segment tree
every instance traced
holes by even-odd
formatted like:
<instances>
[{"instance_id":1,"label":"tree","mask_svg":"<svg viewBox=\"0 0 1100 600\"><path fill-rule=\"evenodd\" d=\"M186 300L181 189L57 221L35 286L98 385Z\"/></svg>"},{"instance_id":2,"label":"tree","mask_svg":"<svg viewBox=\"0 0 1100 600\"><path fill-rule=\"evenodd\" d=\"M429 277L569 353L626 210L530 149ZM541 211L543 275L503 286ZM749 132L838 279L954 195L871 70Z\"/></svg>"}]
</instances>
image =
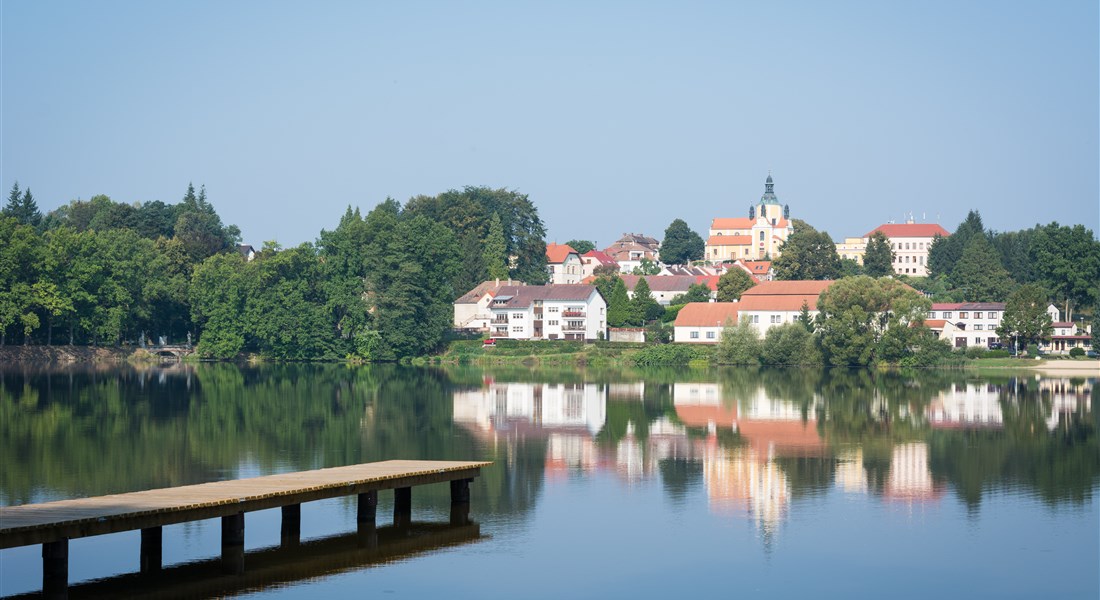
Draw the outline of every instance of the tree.
<instances>
[{"instance_id":1,"label":"tree","mask_svg":"<svg viewBox=\"0 0 1100 600\"><path fill-rule=\"evenodd\" d=\"M816 330L814 317L811 313L807 302L803 301L799 314L796 318L797 322L810 333L812 333Z\"/></svg>"},{"instance_id":2,"label":"tree","mask_svg":"<svg viewBox=\"0 0 1100 600\"><path fill-rule=\"evenodd\" d=\"M949 278L955 287L962 290L964 301L975 302L1001 302L1013 287L1014 283L1002 264L996 251L984 235L972 237Z\"/></svg>"},{"instance_id":3,"label":"tree","mask_svg":"<svg viewBox=\"0 0 1100 600\"><path fill-rule=\"evenodd\" d=\"M1050 314L1046 311L1048 304L1048 293L1038 284L1027 284L1020 287L1008 296L1001 323L997 330L998 335L1005 340L1012 339L1015 347L1027 346L1049 337L1053 330Z\"/></svg>"},{"instance_id":4,"label":"tree","mask_svg":"<svg viewBox=\"0 0 1100 600\"><path fill-rule=\"evenodd\" d=\"M754 286L755 283L750 275L742 269L738 267L732 267L719 277L717 284L717 302L735 302L739 300L743 292Z\"/></svg>"},{"instance_id":5,"label":"tree","mask_svg":"<svg viewBox=\"0 0 1100 600\"><path fill-rule=\"evenodd\" d=\"M596 277L607 276L617 276L621 271L619 265L617 264L602 264L594 268L593 273Z\"/></svg>"},{"instance_id":6,"label":"tree","mask_svg":"<svg viewBox=\"0 0 1100 600\"><path fill-rule=\"evenodd\" d=\"M715 359L718 364L735 365L759 365L762 347L756 328L746 320L741 320L735 326L730 322L726 323L719 341Z\"/></svg>"},{"instance_id":7,"label":"tree","mask_svg":"<svg viewBox=\"0 0 1100 600\"><path fill-rule=\"evenodd\" d=\"M939 236L935 236L929 250L928 265L930 276L951 276L957 263L966 247L974 236L985 236L984 227L980 215L977 211L970 210L962 223L957 227L955 232L945 238Z\"/></svg>"},{"instance_id":8,"label":"tree","mask_svg":"<svg viewBox=\"0 0 1100 600\"><path fill-rule=\"evenodd\" d=\"M824 354L829 363L838 366L867 366L879 361L893 361L900 360L916 325L921 325L932 303L914 290L892 278L875 279L865 276L840 279L822 293L818 301L819 314L816 323Z\"/></svg>"},{"instance_id":9,"label":"tree","mask_svg":"<svg viewBox=\"0 0 1100 600\"><path fill-rule=\"evenodd\" d=\"M1055 222L1042 227L1036 226L1031 236L1029 255L1033 264L1042 266L1038 280L1064 308L1067 320L1072 320L1074 308L1081 306L1093 306L1100 298L1097 283L1100 279L1100 243L1093 237L1093 232L1082 225L1062 226Z\"/></svg>"},{"instance_id":10,"label":"tree","mask_svg":"<svg viewBox=\"0 0 1100 600\"><path fill-rule=\"evenodd\" d=\"M595 249L595 243L591 241L574 239L569 241L564 244L573 248L579 255L583 255L590 251Z\"/></svg>"},{"instance_id":11,"label":"tree","mask_svg":"<svg viewBox=\"0 0 1100 600\"><path fill-rule=\"evenodd\" d=\"M630 301L625 284L621 278L616 278L609 299L608 297L607 319L608 325L612 327L621 327L629 323L631 316L631 306Z\"/></svg>"},{"instance_id":12,"label":"tree","mask_svg":"<svg viewBox=\"0 0 1100 600\"><path fill-rule=\"evenodd\" d=\"M820 364L821 356L813 340L812 333L799 323L792 322L772 327L765 334L762 357L764 364L773 365L807 365Z\"/></svg>"},{"instance_id":13,"label":"tree","mask_svg":"<svg viewBox=\"0 0 1100 600\"><path fill-rule=\"evenodd\" d=\"M848 277L852 277L865 274L863 267L857 260L849 258L841 258L838 278Z\"/></svg>"},{"instance_id":14,"label":"tree","mask_svg":"<svg viewBox=\"0 0 1100 600\"><path fill-rule=\"evenodd\" d=\"M21 193L17 182L15 182L9 195L8 201L0 214L14 218L21 224L37 227L41 224L42 217L29 187Z\"/></svg>"},{"instance_id":15,"label":"tree","mask_svg":"<svg viewBox=\"0 0 1100 600\"><path fill-rule=\"evenodd\" d=\"M507 264L507 247L502 224L498 213L493 213L489 222L488 232L485 238L483 254L483 258L487 269L488 279L508 279L509 271Z\"/></svg>"},{"instance_id":16,"label":"tree","mask_svg":"<svg viewBox=\"0 0 1100 600\"><path fill-rule=\"evenodd\" d=\"M863 273L874 278L891 275L894 273L893 265L895 256L888 238L880 231L875 231L869 238L863 259Z\"/></svg>"},{"instance_id":17,"label":"tree","mask_svg":"<svg viewBox=\"0 0 1100 600\"><path fill-rule=\"evenodd\" d=\"M631 314L632 312L631 324L638 325L643 325L647 322L660 318L664 311L663 307L654 299L647 281L644 277L639 277L638 281L634 289L633 297L631 300Z\"/></svg>"},{"instance_id":18,"label":"tree","mask_svg":"<svg viewBox=\"0 0 1100 600\"><path fill-rule=\"evenodd\" d=\"M811 226L803 221L796 219L792 221L794 230L781 248L781 254L772 264L778 280L825 280L836 279L840 272L840 260L833 241L827 232L819 232Z\"/></svg>"},{"instance_id":19,"label":"tree","mask_svg":"<svg viewBox=\"0 0 1100 600\"><path fill-rule=\"evenodd\" d=\"M660 273L661 267L655 262L647 258L643 258L640 262L639 266L634 268L632 274L640 276L652 275L656 275Z\"/></svg>"},{"instance_id":20,"label":"tree","mask_svg":"<svg viewBox=\"0 0 1100 600\"><path fill-rule=\"evenodd\" d=\"M711 298L710 294L711 292L710 288L704 284L699 283L695 284L691 284L686 292L673 297L670 302L670 305L676 306L694 302L709 302Z\"/></svg>"},{"instance_id":21,"label":"tree","mask_svg":"<svg viewBox=\"0 0 1100 600\"><path fill-rule=\"evenodd\" d=\"M705 243L699 234L689 228L684 220L676 218L665 231L660 250L660 260L667 264L686 264L694 260L699 260L703 258Z\"/></svg>"}]
</instances>

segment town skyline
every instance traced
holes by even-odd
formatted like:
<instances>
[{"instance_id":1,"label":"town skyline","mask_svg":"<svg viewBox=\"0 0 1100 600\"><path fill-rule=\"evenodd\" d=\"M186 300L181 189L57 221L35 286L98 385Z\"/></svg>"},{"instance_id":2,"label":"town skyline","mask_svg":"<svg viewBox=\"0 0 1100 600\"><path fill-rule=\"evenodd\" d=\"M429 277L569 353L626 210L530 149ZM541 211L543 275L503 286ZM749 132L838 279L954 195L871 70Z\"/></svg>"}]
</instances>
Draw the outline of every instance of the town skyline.
<instances>
[{"instance_id":1,"label":"town skyline","mask_svg":"<svg viewBox=\"0 0 1100 600\"><path fill-rule=\"evenodd\" d=\"M1100 180L1097 5L1088 2L896 6L851 2L822 6L695 3L680 7L628 4L521 6L493 2L464 5L298 7L255 3L165 6L161 4L0 3L0 184L32 189L43 212L103 193L117 202L180 201L189 182L207 187L210 201L227 222L240 225L246 243L296 245L335 227L348 204L368 210L388 197L401 201L471 185L510 189L529 195L547 226L547 242L588 239L603 247L627 231L658 237L678 217L702 235L712 218L745 217L771 171L780 203L838 241L908 215L952 229L975 209L990 229L1009 232L1055 221L1098 229Z\"/></svg>"}]
</instances>

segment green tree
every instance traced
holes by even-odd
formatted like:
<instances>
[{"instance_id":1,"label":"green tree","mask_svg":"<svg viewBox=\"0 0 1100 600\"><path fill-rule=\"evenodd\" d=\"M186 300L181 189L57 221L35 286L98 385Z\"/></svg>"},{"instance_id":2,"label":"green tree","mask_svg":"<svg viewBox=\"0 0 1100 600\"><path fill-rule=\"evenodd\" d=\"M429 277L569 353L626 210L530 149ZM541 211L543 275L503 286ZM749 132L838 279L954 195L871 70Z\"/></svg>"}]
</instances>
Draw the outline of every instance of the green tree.
<instances>
[{"instance_id":1,"label":"green tree","mask_svg":"<svg viewBox=\"0 0 1100 600\"><path fill-rule=\"evenodd\" d=\"M594 268L593 273L596 277L607 276L617 277L621 271L619 266L616 262L615 264L602 264Z\"/></svg>"},{"instance_id":2,"label":"green tree","mask_svg":"<svg viewBox=\"0 0 1100 600\"><path fill-rule=\"evenodd\" d=\"M574 249L578 254L583 255L590 251L595 249L595 243L588 240L583 240L574 239L565 243Z\"/></svg>"},{"instance_id":3,"label":"green tree","mask_svg":"<svg viewBox=\"0 0 1100 600\"><path fill-rule=\"evenodd\" d=\"M32 226L21 222L14 217L0 215L0 345L4 344L9 329L21 324L25 342L30 332L38 327L38 321L33 286L38 281L42 252L42 241Z\"/></svg>"},{"instance_id":4,"label":"green tree","mask_svg":"<svg viewBox=\"0 0 1100 600\"><path fill-rule=\"evenodd\" d=\"M803 301L799 314L796 318L796 321L811 334L815 331L815 319L810 310L807 302Z\"/></svg>"},{"instance_id":5,"label":"green tree","mask_svg":"<svg viewBox=\"0 0 1100 600\"><path fill-rule=\"evenodd\" d=\"M717 284L717 302L734 302L738 301L744 292L755 285L751 276L742 269L737 267L732 267L719 277Z\"/></svg>"},{"instance_id":6,"label":"green tree","mask_svg":"<svg viewBox=\"0 0 1100 600\"><path fill-rule=\"evenodd\" d=\"M998 302L1003 300L1015 285L1000 260L995 249L984 235L972 237L949 278L955 287L963 292L964 301L975 302Z\"/></svg>"},{"instance_id":7,"label":"green tree","mask_svg":"<svg viewBox=\"0 0 1100 600\"><path fill-rule=\"evenodd\" d=\"M766 332L763 344L762 360L765 365L821 365L821 353L817 348L811 332L800 323L792 322L772 327Z\"/></svg>"},{"instance_id":8,"label":"green tree","mask_svg":"<svg viewBox=\"0 0 1100 600\"><path fill-rule=\"evenodd\" d=\"M232 358L244 349L247 327L245 320L245 308L249 289L244 273L246 261L238 253L214 255L195 268L190 289L190 303L194 322L201 330L196 349L199 354L220 358Z\"/></svg>"},{"instance_id":9,"label":"green tree","mask_svg":"<svg viewBox=\"0 0 1100 600\"><path fill-rule=\"evenodd\" d=\"M643 258L640 262L639 266L634 268L632 274L640 276L652 275L656 275L660 273L661 267L655 262L647 258Z\"/></svg>"},{"instance_id":10,"label":"green tree","mask_svg":"<svg viewBox=\"0 0 1100 600\"><path fill-rule=\"evenodd\" d=\"M811 226L803 221L796 219L791 222L794 230L781 248L781 254L772 264L778 280L827 280L836 279L840 273L840 260L833 241L827 232L819 232Z\"/></svg>"},{"instance_id":11,"label":"green tree","mask_svg":"<svg viewBox=\"0 0 1100 600\"><path fill-rule=\"evenodd\" d=\"M488 279L508 279L509 271L507 264L507 247L502 224L498 213L493 213L490 219L487 233L484 244L483 257L488 273Z\"/></svg>"},{"instance_id":12,"label":"green tree","mask_svg":"<svg viewBox=\"0 0 1100 600\"><path fill-rule=\"evenodd\" d=\"M631 305L626 286L621 278L616 278L609 298L608 297L607 319L608 325L612 327L622 327L626 325L630 322L632 315Z\"/></svg>"},{"instance_id":13,"label":"green tree","mask_svg":"<svg viewBox=\"0 0 1100 600\"><path fill-rule=\"evenodd\" d=\"M1042 227L1037 226L1031 235L1029 255L1033 264L1042 266L1038 282L1046 288L1064 309L1067 320L1073 320L1073 313L1076 308L1093 306L1100 298L1097 283L1100 279L1100 242L1095 239L1092 232L1082 225L1062 226L1055 222Z\"/></svg>"},{"instance_id":14,"label":"green tree","mask_svg":"<svg viewBox=\"0 0 1100 600\"><path fill-rule=\"evenodd\" d=\"M759 365L762 351L762 345L755 326L745 320L741 320L735 325L730 322L726 323L720 338L714 360L719 364L728 365Z\"/></svg>"},{"instance_id":15,"label":"green tree","mask_svg":"<svg viewBox=\"0 0 1100 600\"><path fill-rule=\"evenodd\" d=\"M689 228L686 222L681 219L677 218L666 228L660 249L660 260L667 264L686 264L692 261L702 259L705 248L705 243L699 234Z\"/></svg>"},{"instance_id":16,"label":"green tree","mask_svg":"<svg viewBox=\"0 0 1100 600\"><path fill-rule=\"evenodd\" d=\"M672 298L669 305L681 305L693 302L709 302L711 298L711 290L707 285L699 283L690 285L687 291Z\"/></svg>"},{"instance_id":17,"label":"green tree","mask_svg":"<svg viewBox=\"0 0 1100 600\"><path fill-rule=\"evenodd\" d=\"M15 182L10 192L8 200L0 214L14 218L21 224L37 227L41 224L42 216L33 197L30 189L28 188L21 193L17 182Z\"/></svg>"},{"instance_id":18,"label":"green tree","mask_svg":"<svg viewBox=\"0 0 1100 600\"><path fill-rule=\"evenodd\" d=\"M875 231L869 238L863 260L864 274L877 278L894 274L893 264L895 255L888 239L881 231Z\"/></svg>"},{"instance_id":19,"label":"green tree","mask_svg":"<svg viewBox=\"0 0 1100 600\"><path fill-rule=\"evenodd\" d=\"M193 185L189 184L188 189L179 207L179 212L174 227L174 237L181 243L184 250L194 264L214 254L236 249L236 245L240 240L240 231L235 225L225 226L211 204L207 200L204 186L196 196Z\"/></svg>"},{"instance_id":20,"label":"green tree","mask_svg":"<svg viewBox=\"0 0 1100 600\"><path fill-rule=\"evenodd\" d=\"M863 266L855 259L847 258L841 258L838 278L848 277L852 277L865 274Z\"/></svg>"},{"instance_id":21,"label":"green tree","mask_svg":"<svg viewBox=\"0 0 1100 600\"><path fill-rule=\"evenodd\" d=\"M1050 314L1046 312L1048 304L1048 293L1038 284L1028 284L1019 287L1008 297L1000 326L997 330L998 335L1006 341L1011 339L1018 348L1049 338L1053 330Z\"/></svg>"},{"instance_id":22,"label":"green tree","mask_svg":"<svg viewBox=\"0 0 1100 600\"><path fill-rule=\"evenodd\" d=\"M664 312L664 308L654 299L647 281L644 277L639 277L638 281L633 291L633 296L631 300L631 316L630 323L634 325L643 325L648 322L659 318Z\"/></svg>"},{"instance_id":23,"label":"green tree","mask_svg":"<svg viewBox=\"0 0 1100 600\"><path fill-rule=\"evenodd\" d=\"M818 301L819 314L815 321L824 355L830 364L838 366L867 366L879 361L897 361L904 353L915 326L920 326L931 305L929 300L907 286L891 278L875 279L865 276L840 279L823 292Z\"/></svg>"},{"instance_id":24,"label":"green tree","mask_svg":"<svg viewBox=\"0 0 1100 600\"><path fill-rule=\"evenodd\" d=\"M985 235L984 228L979 212L971 210L953 234L946 237L935 236L929 249L928 260L928 267L931 276L951 276L957 263L962 256L963 252L973 237Z\"/></svg>"},{"instance_id":25,"label":"green tree","mask_svg":"<svg viewBox=\"0 0 1100 600\"><path fill-rule=\"evenodd\" d=\"M598 275L593 282L593 284L606 302L610 302L611 297L617 282L621 281L621 279L617 273L616 274L604 275Z\"/></svg>"}]
</instances>

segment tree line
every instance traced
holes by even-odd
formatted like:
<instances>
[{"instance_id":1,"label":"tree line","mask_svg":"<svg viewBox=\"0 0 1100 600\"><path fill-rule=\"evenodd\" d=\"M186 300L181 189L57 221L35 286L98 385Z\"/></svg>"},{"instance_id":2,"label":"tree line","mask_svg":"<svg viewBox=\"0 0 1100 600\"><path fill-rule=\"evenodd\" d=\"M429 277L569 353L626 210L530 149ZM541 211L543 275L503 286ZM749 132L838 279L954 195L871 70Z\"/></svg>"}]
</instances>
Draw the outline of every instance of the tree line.
<instances>
[{"instance_id":1,"label":"tree line","mask_svg":"<svg viewBox=\"0 0 1100 600\"><path fill-rule=\"evenodd\" d=\"M536 209L524 193L474 186L411 199L403 205L389 198L365 215L349 207L333 231L322 231L316 241L285 249L268 241L251 261L239 252L240 232L236 226L223 224L202 188L189 187L181 202L116 203L105 195L76 201L42 216L29 192L15 185L0 216L0 343L120 345L164 338L177 343L190 339L202 355L224 358L251 352L278 359L352 358L387 360L424 354L438 345L451 324L452 304L457 295L492 277L510 278L533 284L546 283L545 229Z\"/></svg>"}]
</instances>

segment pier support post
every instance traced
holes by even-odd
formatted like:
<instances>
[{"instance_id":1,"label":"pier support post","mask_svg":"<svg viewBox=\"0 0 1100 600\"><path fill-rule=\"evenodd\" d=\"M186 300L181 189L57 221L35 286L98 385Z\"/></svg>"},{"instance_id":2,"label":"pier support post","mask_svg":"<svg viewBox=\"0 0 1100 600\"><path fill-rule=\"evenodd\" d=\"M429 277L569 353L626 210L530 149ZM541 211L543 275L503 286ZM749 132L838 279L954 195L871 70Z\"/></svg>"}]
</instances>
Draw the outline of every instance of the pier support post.
<instances>
[{"instance_id":1,"label":"pier support post","mask_svg":"<svg viewBox=\"0 0 1100 600\"><path fill-rule=\"evenodd\" d=\"M411 521L411 487L394 488L394 526L407 526Z\"/></svg>"},{"instance_id":2,"label":"pier support post","mask_svg":"<svg viewBox=\"0 0 1100 600\"><path fill-rule=\"evenodd\" d=\"M358 499L357 522L361 524L366 523L375 523L376 519L376 512L378 500L378 494L376 490L358 494Z\"/></svg>"},{"instance_id":3,"label":"pier support post","mask_svg":"<svg viewBox=\"0 0 1100 600\"><path fill-rule=\"evenodd\" d=\"M222 538L221 543L223 572L233 574L242 574L244 570L244 512L222 517Z\"/></svg>"},{"instance_id":4,"label":"pier support post","mask_svg":"<svg viewBox=\"0 0 1100 600\"><path fill-rule=\"evenodd\" d=\"M281 538L281 546L292 546L300 544L301 520L301 504L293 504L282 507Z\"/></svg>"},{"instance_id":5,"label":"pier support post","mask_svg":"<svg viewBox=\"0 0 1100 600\"><path fill-rule=\"evenodd\" d=\"M57 541L42 543L43 575L43 598L67 598L68 574L68 538L63 538Z\"/></svg>"},{"instance_id":6,"label":"pier support post","mask_svg":"<svg viewBox=\"0 0 1100 600\"><path fill-rule=\"evenodd\" d=\"M459 479L450 482L451 498L452 505L457 504L468 504L470 501L469 485L472 479Z\"/></svg>"},{"instance_id":7,"label":"pier support post","mask_svg":"<svg viewBox=\"0 0 1100 600\"><path fill-rule=\"evenodd\" d=\"M152 573L160 571L162 567L162 527L159 526L141 529L140 556L140 573Z\"/></svg>"}]
</instances>

